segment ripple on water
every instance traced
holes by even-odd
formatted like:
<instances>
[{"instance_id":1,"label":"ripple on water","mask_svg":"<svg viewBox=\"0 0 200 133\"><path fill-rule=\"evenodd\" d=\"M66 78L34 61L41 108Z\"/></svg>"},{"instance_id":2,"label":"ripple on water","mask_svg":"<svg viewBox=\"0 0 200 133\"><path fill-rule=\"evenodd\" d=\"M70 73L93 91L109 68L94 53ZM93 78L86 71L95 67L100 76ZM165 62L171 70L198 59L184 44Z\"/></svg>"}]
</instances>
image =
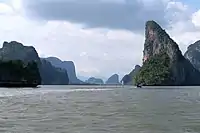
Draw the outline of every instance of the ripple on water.
<instances>
[{"instance_id":1,"label":"ripple on water","mask_svg":"<svg viewBox=\"0 0 200 133\"><path fill-rule=\"evenodd\" d=\"M35 133L67 133L65 132L74 133L134 133L199 133L200 116L199 89L178 89L168 90L164 89L160 90L159 89L153 90L144 89L116 88L108 88L90 89L83 87L84 89L73 87L72 89L62 86L58 86L54 88L50 87L51 88L46 87L38 89L27 89L23 90L11 89L13 90L4 89L0 90L0 101L1 106L0 111L0 132Z\"/></svg>"}]
</instances>

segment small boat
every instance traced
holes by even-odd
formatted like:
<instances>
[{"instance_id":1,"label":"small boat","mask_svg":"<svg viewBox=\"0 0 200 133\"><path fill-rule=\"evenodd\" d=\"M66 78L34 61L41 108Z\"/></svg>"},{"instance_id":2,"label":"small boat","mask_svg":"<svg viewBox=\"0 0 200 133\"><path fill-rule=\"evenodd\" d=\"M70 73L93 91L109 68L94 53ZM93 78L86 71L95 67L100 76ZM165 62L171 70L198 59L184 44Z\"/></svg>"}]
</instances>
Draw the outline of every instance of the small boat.
<instances>
[{"instance_id":1,"label":"small boat","mask_svg":"<svg viewBox=\"0 0 200 133\"><path fill-rule=\"evenodd\" d=\"M142 88L142 85L138 84L137 87L138 88Z\"/></svg>"}]
</instances>

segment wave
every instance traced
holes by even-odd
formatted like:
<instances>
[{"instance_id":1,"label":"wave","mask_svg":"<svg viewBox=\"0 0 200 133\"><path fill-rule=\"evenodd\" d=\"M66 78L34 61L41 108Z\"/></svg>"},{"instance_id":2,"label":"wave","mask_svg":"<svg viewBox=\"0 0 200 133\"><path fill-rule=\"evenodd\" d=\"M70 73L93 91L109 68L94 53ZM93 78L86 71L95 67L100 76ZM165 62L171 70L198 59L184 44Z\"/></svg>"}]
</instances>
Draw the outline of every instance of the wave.
<instances>
[{"instance_id":1,"label":"wave","mask_svg":"<svg viewBox=\"0 0 200 133\"><path fill-rule=\"evenodd\" d=\"M61 93L77 92L88 92L103 91L110 91L114 89L1 89L0 92L0 98L5 97L19 96L28 95L46 94L49 93L59 93L63 92Z\"/></svg>"}]
</instances>

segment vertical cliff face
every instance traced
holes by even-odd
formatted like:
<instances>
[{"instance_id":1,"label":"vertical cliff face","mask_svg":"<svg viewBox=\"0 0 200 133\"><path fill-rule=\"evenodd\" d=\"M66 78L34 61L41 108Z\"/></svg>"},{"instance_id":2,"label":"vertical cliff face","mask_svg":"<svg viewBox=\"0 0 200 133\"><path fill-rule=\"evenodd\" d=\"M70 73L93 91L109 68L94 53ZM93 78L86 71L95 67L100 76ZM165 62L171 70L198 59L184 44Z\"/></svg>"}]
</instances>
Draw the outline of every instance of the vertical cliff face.
<instances>
[{"instance_id":1,"label":"vertical cliff face","mask_svg":"<svg viewBox=\"0 0 200 133\"><path fill-rule=\"evenodd\" d=\"M69 83L72 84L83 84L84 82L78 79L76 75L76 72L74 63L71 61L62 61L59 59L55 57L47 57L49 58L45 58L45 60L49 61L53 66L64 69L67 71L69 79Z\"/></svg>"},{"instance_id":2,"label":"vertical cliff face","mask_svg":"<svg viewBox=\"0 0 200 133\"><path fill-rule=\"evenodd\" d=\"M182 53L181 52L178 46L162 28L154 21L148 21L147 23L146 21L145 32L145 41L143 55L145 56L143 57L144 61L149 58L157 54L159 54L162 52L166 52L166 53L169 57L172 62L183 59Z\"/></svg>"},{"instance_id":3,"label":"vertical cliff face","mask_svg":"<svg viewBox=\"0 0 200 133\"><path fill-rule=\"evenodd\" d=\"M42 80L42 84L47 85L66 85L70 82L69 81L68 75L66 70L60 68L56 68L49 62L43 59L41 59L40 73L41 73Z\"/></svg>"},{"instance_id":4,"label":"vertical cliff face","mask_svg":"<svg viewBox=\"0 0 200 133\"><path fill-rule=\"evenodd\" d=\"M145 39L143 55L143 65L139 73L136 78L136 82L137 84L141 83L147 85L196 85L200 84L200 75L199 71L196 70L189 61L185 59L180 50L176 42L174 42L166 32L154 21L149 21L146 23L145 34Z\"/></svg>"},{"instance_id":5,"label":"vertical cliff face","mask_svg":"<svg viewBox=\"0 0 200 133\"><path fill-rule=\"evenodd\" d=\"M200 71L200 41L196 41L195 43L188 46L187 50L184 55L186 59L188 59L194 67Z\"/></svg>"}]
</instances>

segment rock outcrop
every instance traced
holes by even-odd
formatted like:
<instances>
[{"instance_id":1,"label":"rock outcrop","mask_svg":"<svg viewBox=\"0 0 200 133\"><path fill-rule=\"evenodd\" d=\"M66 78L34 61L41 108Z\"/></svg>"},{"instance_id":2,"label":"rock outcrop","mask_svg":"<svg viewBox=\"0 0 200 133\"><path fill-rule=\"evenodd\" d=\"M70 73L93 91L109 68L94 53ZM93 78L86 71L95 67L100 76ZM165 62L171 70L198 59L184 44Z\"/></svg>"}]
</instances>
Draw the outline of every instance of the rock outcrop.
<instances>
[{"instance_id":1,"label":"rock outcrop","mask_svg":"<svg viewBox=\"0 0 200 133\"><path fill-rule=\"evenodd\" d=\"M139 71L141 67L138 65L136 65L134 69L128 74L123 77L121 81L122 84L127 85L134 85L135 84L134 79L135 76Z\"/></svg>"},{"instance_id":2,"label":"rock outcrop","mask_svg":"<svg viewBox=\"0 0 200 133\"><path fill-rule=\"evenodd\" d=\"M108 77L108 80L104 83L110 85L115 85L120 84L119 81L119 75L117 74L112 75L109 79Z\"/></svg>"},{"instance_id":3,"label":"rock outcrop","mask_svg":"<svg viewBox=\"0 0 200 133\"><path fill-rule=\"evenodd\" d=\"M69 83L68 74L67 76L67 71L63 69L54 67L51 63L45 60L41 59L41 64L40 71L42 79L42 84L47 85L68 85Z\"/></svg>"},{"instance_id":4,"label":"rock outcrop","mask_svg":"<svg viewBox=\"0 0 200 133\"><path fill-rule=\"evenodd\" d=\"M87 80L85 82L89 84L94 84L99 85L104 84L103 80L99 78L92 77Z\"/></svg>"},{"instance_id":5,"label":"rock outcrop","mask_svg":"<svg viewBox=\"0 0 200 133\"><path fill-rule=\"evenodd\" d=\"M4 41L3 46L0 50L0 60L4 61L8 61L13 60L11 61L20 60L25 63L31 62L33 61L37 63L40 73L40 75L42 79L42 84L55 84L53 83L60 84L68 84L67 72L63 71L63 75L61 75L61 71L51 65L51 64L40 60L40 59L37 52L34 47L30 46L25 46L21 43L14 41L10 41L12 42L5 42ZM46 75L53 75L51 76L47 77L49 76ZM52 78L50 79L49 77L50 77ZM64 75L66 76L63 76Z\"/></svg>"},{"instance_id":6,"label":"rock outcrop","mask_svg":"<svg viewBox=\"0 0 200 133\"><path fill-rule=\"evenodd\" d=\"M11 60L20 60L24 62L29 62L31 61L40 62L40 59L37 52L34 47L30 46L23 46L23 44L15 41L11 41L10 43L6 42L3 43L3 47L0 50L0 60L6 61Z\"/></svg>"},{"instance_id":7,"label":"rock outcrop","mask_svg":"<svg viewBox=\"0 0 200 133\"><path fill-rule=\"evenodd\" d=\"M49 57L47 58L43 58L46 60L50 62L53 66L64 69L67 71L69 79L69 84L84 84L84 82L78 79L76 75L75 66L73 62L71 61L62 61L59 59L55 57Z\"/></svg>"},{"instance_id":8,"label":"rock outcrop","mask_svg":"<svg viewBox=\"0 0 200 133\"><path fill-rule=\"evenodd\" d=\"M174 42L166 32L154 21L149 21L146 23L145 40L143 55L143 65L139 72L135 78L136 84L153 85L199 85L200 83L200 72L194 68L192 64L186 59L185 59L180 50L176 42Z\"/></svg>"},{"instance_id":9,"label":"rock outcrop","mask_svg":"<svg viewBox=\"0 0 200 133\"><path fill-rule=\"evenodd\" d=\"M185 58L188 59L193 66L200 71L200 41L196 41L195 43L188 46L187 50L184 55Z\"/></svg>"}]
</instances>

